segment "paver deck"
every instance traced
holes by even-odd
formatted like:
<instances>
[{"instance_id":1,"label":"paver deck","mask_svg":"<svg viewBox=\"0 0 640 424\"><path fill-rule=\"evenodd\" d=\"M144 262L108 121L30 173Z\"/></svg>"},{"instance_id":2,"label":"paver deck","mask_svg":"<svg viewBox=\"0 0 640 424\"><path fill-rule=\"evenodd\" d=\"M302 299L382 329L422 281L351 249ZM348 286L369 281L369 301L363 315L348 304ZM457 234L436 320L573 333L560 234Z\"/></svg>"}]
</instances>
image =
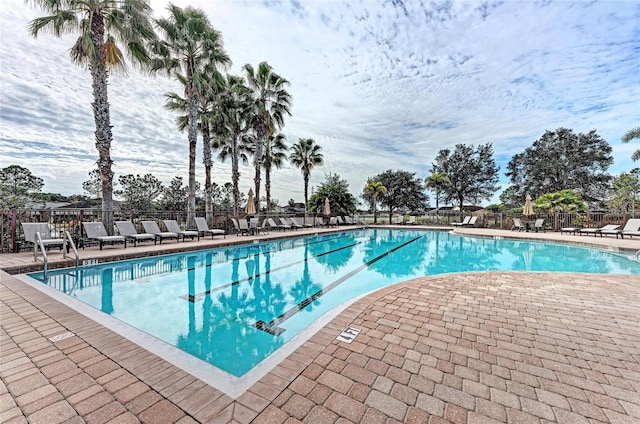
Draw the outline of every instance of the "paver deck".
<instances>
[{"instance_id":1,"label":"paver deck","mask_svg":"<svg viewBox=\"0 0 640 424\"><path fill-rule=\"evenodd\" d=\"M446 422L473 423L509 422L516 423L640 423L640 277L592 274L513 272L461 273L420 278L378 290L352 304L235 400L178 368L0 270L0 422L63 423L193 422L282 423L304 422L315 423L435 423ZM347 325L362 330L350 345L335 338ZM605 241L611 249L640 249L640 243L621 243L612 238ZM546 233L565 242L573 236ZM519 236L508 232L494 232L502 236ZM57 341L51 337L74 333Z\"/></svg>"}]
</instances>

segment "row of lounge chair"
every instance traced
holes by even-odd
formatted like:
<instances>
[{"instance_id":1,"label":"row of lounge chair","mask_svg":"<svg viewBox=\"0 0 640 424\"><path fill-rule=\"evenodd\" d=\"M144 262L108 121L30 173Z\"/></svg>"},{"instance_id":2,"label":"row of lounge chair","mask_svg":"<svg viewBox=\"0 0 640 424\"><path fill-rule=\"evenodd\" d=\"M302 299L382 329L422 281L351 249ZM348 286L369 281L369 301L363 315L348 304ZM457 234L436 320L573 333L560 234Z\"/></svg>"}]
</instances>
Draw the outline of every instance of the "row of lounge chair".
<instances>
[{"instance_id":1,"label":"row of lounge chair","mask_svg":"<svg viewBox=\"0 0 640 424\"><path fill-rule=\"evenodd\" d=\"M209 234L212 238L216 235L226 235L225 231L218 229L209 229L205 218L200 217L194 219L198 230L182 230L176 220L162 220L167 230L162 232L156 221L141 221L145 233L138 233L132 221L115 221L119 235L109 235L102 222L81 222L88 240L98 241L101 251L105 244L123 244L126 249L127 242L133 242L135 248L138 242L151 241L155 243L168 239L175 239L178 243L182 236L183 243L188 236L192 241L195 237L199 240L200 236ZM38 233L44 248L57 247L63 248L65 239L54 237L48 223L22 223L23 231L27 242L35 242Z\"/></svg>"},{"instance_id":2,"label":"row of lounge chair","mask_svg":"<svg viewBox=\"0 0 640 424\"><path fill-rule=\"evenodd\" d=\"M598 228L589 228L567 227L561 228L561 233L567 233L583 235L588 235L593 234L596 238L599 234L602 238L603 235L614 235L623 239L625 235L631 238L634 236L640 237L640 219L629 219L623 228L619 229L620 225L611 224Z\"/></svg>"},{"instance_id":3,"label":"row of lounge chair","mask_svg":"<svg viewBox=\"0 0 640 424\"><path fill-rule=\"evenodd\" d=\"M478 217L476 216L465 216L465 217L462 222L456 222L450 224L453 226L460 227L471 226L475 226Z\"/></svg>"},{"instance_id":4,"label":"row of lounge chair","mask_svg":"<svg viewBox=\"0 0 640 424\"><path fill-rule=\"evenodd\" d=\"M532 226L530 223L523 223L520 218L513 218L513 223L511 229L512 231L516 230L520 231L524 230L527 231L532 230L536 232L547 232L545 227L543 218L536 219Z\"/></svg>"},{"instance_id":5,"label":"row of lounge chair","mask_svg":"<svg viewBox=\"0 0 640 424\"><path fill-rule=\"evenodd\" d=\"M322 219L318 217L301 220L295 217L279 217L277 223L274 218L266 218L260 223L258 217L252 217L248 222L244 219L240 219L230 218L233 224L237 235L242 235L255 234L271 230L286 230L306 228L322 225Z\"/></svg>"}]
</instances>

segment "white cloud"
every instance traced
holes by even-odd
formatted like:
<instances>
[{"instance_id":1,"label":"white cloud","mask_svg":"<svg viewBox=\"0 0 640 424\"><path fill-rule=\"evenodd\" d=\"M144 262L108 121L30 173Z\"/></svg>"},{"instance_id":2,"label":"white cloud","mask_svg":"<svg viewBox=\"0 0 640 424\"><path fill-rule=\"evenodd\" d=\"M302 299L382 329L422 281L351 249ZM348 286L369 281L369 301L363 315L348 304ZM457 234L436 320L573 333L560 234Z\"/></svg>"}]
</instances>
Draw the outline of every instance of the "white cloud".
<instances>
[{"instance_id":1,"label":"white cloud","mask_svg":"<svg viewBox=\"0 0 640 424\"><path fill-rule=\"evenodd\" d=\"M582 133L594 128L613 146L615 162L611 172L627 171L635 165L629 160L633 145L619 145L622 134L640 123L640 82L637 77L640 40L637 30L640 3L619 1L593 2L396 2L279 1L173 1L174 5L201 7L224 37L225 47L234 63L230 71L239 75L242 65L265 60L290 81L294 107L283 131L292 144L299 137L313 137L323 148L326 163L312 172L311 185L317 186L326 172L336 172L350 182L352 192L358 195L367 178L388 169L405 169L424 177L438 150L460 143L473 144L492 142L503 171L511 155L521 151L546 131L563 126ZM96 160L89 74L71 63L68 52L74 37L59 40L46 33L33 40L26 30L29 20L40 15L38 10L17 4L0 12L2 37L0 71L0 167L15 163L30 168L37 174L46 168L45 191L77 194ZM111 77L109 90L114 139L112 150L117 175L150 172L167 182L175 175L187 177L187 136L176 131L171 114L163 109L165 92L179 89L172 79L146 76L133 70L128 78ZM302 175L290 165L273 173L273 195L282 203L303 197ZM230 179L230 164L215 164L214 179L221 184ZM245 192L252 184L253 171L243 166L241 187ZM151 1L157 15L166 13L166 1ZM205 173L198 161L197 177L202 183Z\"/></svg>"}]
</instances>

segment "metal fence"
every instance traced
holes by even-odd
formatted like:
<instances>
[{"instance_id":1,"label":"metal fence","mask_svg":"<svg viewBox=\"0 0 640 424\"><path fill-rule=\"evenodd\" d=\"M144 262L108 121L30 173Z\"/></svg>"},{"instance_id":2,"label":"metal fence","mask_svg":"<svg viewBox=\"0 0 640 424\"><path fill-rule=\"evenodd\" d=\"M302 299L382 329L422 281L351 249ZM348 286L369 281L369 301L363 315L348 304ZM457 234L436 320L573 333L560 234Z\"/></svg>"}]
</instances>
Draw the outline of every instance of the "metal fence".
<instances>
[{"instance_id":1,"label":"metal fence","mask_svg":"<svg viewBox=\"0 0 640 424\"><path fill-rule=\"evenodd\" d=\"M54 235L58 235L66 231L79 238L83 237L82 222L101 221L102 213L101 209L11 209L9 210L0 210L0 253L19 252L33 246L25 240L21 225L24 222L48 222ZM556 212L525 217L520 214L492 213L484 211L473 213L478 216L475 226L480 228L511 229L514 217L532 222L536 219L544 219L546 230L557 231L564 227L581 227L585 228L600 227L609 224L624 225L629 218L640 217L640 214L604 213L606 212L576 214ZM140 221L149 220L157 220L161 227L163 219L175 219L183 228L187 228L187 211L127 211L115 210L113 220L131 220L139 232L144 232ZM448 226L456 222L461 222L464 216L472 213L444 213L438 216L431 214L415 215L416 224ZM208 221L209 227L223 229L229 234L235 230L229 218L242 218L246 215L234 216L227 209L217 209ZM377 212L377 224L389 224L389 213ZM369 224L373 223L373 214L359 214ZM290 216L290 214L260 214L261 218L269 217ZM196 216L204 216L204 211L197 211Z\"/></svg>"},{"instance_id":2,"label":"metal fence","mask_svg":"<svg viewBox=\"0 0 640 424\"><path fill-rule=\"evenodd\" d=\"M85 235L81 222L96 222L102 220L102 211L98 209L20 209L0 210L0 253L20 252L32 248L33 244L25 239L21 223L34 222L48 222L53 236L57 237L67 231L75 238L82 239ZM129 211L115 210L113 221L126 220L133 222L138 232L144 232L141 222L147 220L157 221L160 227L163 228L162 220L169 219L176 220L183 229L188 229L187 216L186 211ZM235 231L231 218L246 218L246 214L234 216L230 210L224 209L215 209L207 222L210 229L222 229L229 234ZM290 214L264 213L259 215L261 219L268 217L293 216ZM196 211L196 216L205 216L205 211ZM90 241L84 240L84 245L90 245ZM113 232L114 228L106 230ZM309 214L308 217L314 216Z\"/></svg>"}]
</instances>

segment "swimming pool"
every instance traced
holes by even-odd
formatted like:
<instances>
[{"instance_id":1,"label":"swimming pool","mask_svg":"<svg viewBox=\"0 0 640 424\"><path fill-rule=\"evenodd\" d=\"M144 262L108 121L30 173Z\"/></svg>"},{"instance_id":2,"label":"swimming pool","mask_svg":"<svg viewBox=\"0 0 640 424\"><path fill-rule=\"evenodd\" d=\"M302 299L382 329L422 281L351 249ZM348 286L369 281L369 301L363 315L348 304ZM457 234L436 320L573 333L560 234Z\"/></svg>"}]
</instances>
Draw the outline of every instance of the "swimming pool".
<instances>
[{"instance_id":1,"label":"swimming pool","mask_svg":"<svg viewBox=\"0 0 640 424\"><path fill-rule=\"evenodd\" d=\"M417 277L445 273L490 270L551 271L640 274L640 265L628 255L561 244L469 237L447 232L391 229L362 229L353 231L303 237L112 263L49 271L45 280L42 273L28 274L33 278L192 355L234 376L241 377L321 316L345 301L379 288Z\"/></svg>"}]
</instances>

